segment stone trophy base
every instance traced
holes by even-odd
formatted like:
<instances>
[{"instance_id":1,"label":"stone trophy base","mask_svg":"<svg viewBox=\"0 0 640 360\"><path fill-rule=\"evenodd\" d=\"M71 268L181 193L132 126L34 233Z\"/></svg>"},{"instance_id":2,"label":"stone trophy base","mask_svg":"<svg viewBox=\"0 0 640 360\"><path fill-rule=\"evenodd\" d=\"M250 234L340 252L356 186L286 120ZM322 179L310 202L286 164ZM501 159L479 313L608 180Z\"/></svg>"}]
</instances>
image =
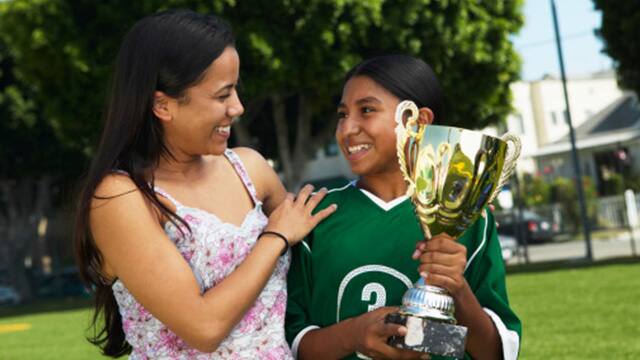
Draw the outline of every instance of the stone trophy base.
<instances>
[{"instance_id":1,"label":"stone trophy base","mask_svg":"<svg viewBox=\"0 0 640 360\"><path fill-rule=\"evenodd\" d=\"M463 326L434 321L434 320L407 315L399 313L388 314L384 321L387 323L392 323L406 326L408 330L407 335L403 337L392 336L388 340L388 344L399 348L428 353L432 355L438 355L452 357L459 359L464 357L465 351L467 328Z\"/></svg>"}]
</instances>

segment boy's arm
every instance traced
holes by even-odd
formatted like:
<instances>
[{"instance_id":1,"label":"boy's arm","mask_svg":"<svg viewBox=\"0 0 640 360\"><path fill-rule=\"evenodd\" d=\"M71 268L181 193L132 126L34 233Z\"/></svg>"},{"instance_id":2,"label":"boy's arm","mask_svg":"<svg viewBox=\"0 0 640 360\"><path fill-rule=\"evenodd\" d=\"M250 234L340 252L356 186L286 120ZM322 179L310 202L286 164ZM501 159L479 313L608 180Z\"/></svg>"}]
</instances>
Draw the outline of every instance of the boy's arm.
<instances>
[{"instance_id":1,"label":"boy's arm","mask_svg":"<svg viewBox=\"0 0 640 360\"><path fill-rule=\"evenodd\" d=\"M468 266L465 273L472 291L483 310L491 320L495 328L498 336L502 358L506 360L514 360L518 357L521 333L521 322L509 304L506 286L506 274L494 218L491 212L487 211L486 228L481 228L486 231L486 243L472 262Z\"/></svg>"},{"instance_id":2,"label":"boy's arm","mask_svg":"<svg viewBox=\"0 0 640 360\"><path fill-rule=\"evenodd\" d=\"M483 309L478 300L467 284L454 298L456 313L456 317L458 324L468 327L468 334L466 350L475 359L504 359L501 343L501 339L494 323L490 317Z\"/></svg>"},{"instance_id":3,"label":"boy's arm","mask_svg":"<svg viewBox=\"0 0 640 360\"><path fill-rule=\"evenodd\" d=\"M456 318L460 324L469 328L466 351L476 359L493 358L515 359L518 355L520 322L509 307L506 292L504 266L493 218L490 214L484 219L478 221L469 250L473 252L468 254L466 247L444 233L434 236L430 241L419 244L417 253L422 253L420 270L426 274L427 283L447 289L454 299L456 308Z\"/></svg>"}]
</instances>

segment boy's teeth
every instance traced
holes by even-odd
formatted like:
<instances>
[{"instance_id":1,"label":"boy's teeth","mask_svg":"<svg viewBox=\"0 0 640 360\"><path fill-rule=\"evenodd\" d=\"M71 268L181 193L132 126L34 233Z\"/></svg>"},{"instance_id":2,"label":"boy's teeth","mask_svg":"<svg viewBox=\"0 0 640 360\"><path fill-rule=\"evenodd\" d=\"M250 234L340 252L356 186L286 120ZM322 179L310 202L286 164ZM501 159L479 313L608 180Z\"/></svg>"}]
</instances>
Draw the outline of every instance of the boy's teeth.
<instances>
[{"instance_id":1,"label":"boy's teeth","mask_svg":"<svg viewBox=\"0 0 640 360\"><path fill-rule=\"evenodd\" d=\"M368 144L358 144L360 145L349 146L347 149L350 154L363 150L366 150L370 148L370 145Z\"/></svg>"}]
</instances>

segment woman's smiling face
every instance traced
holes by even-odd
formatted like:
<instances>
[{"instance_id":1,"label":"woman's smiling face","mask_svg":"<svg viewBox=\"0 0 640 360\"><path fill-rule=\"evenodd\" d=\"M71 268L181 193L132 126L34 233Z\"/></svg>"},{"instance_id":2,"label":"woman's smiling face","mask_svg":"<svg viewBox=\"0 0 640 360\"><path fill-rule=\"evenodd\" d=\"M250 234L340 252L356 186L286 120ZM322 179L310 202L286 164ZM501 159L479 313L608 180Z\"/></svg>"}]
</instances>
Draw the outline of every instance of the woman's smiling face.
<instances>
[{"instance_id":1,"label":"woman's smiling face","mask_svg":"<svg viewBox=\"0 0 640 360\"><path fill-rule=\"evenodd\" d=\"M186 100L172 99L171 122L165 122L165 133L168 141L172 148L190 155L222 154L226 150L231 128L232 120L243 113L244 109L238 97L236 86L238 82L240 62L237 51L232 47L227 47L221 55L213 61L206 71L202 80L197 84L188 89L186 93Z\"/></svg>"},{"instance_id":2,"label":"woman's smiling face","mask_svg":"<svg viewBox=\"0 0 640 360\"><path fill-rule=\"evenodd\" d=\"M338 116L338 124L336 130L336 140L352 171L359 176L380 174L399 171L396 148L395 122L394 118L399 99L370 78L366 76L355 76L345 83L341 100L337 110Z\"/></svg>"}]
</instances>

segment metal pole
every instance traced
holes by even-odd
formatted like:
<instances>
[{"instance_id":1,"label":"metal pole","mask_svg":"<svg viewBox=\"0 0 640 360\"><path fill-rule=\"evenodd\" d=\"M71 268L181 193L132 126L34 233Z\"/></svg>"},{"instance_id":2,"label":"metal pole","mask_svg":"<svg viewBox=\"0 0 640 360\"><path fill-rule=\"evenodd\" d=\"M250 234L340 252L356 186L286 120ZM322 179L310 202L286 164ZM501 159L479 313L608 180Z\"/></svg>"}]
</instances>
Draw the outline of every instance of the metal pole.
<instances>
[{"instance_id":1,"label":"metal pole","mask_svg":"<svg viewBox=\"0 0 640 360\"><path fill-rule=\"evenodd\" d=\"M556 8L554 0L550 0L558 55L566 109L567 118L566 119L569 129L572 155L576 177L576 186L577 186L581 218L583 228L586 247L586 259L593 260L592 246L591 241L589 225L586 208L582 178L582 173L575 142L575 136L574 129L572 125L571 114L568 95L561 42L559 31Z\"/></svg>"},{"instance_id":2,"label":"metal pole","mask_svg":"<svg viewBox=\"0 0 640 360\"><path fill-rule=\"evenodd\" d=\"M525 233L524 229L523 212L523 198L521 195L519 180L517 172L516 172L513 177L515 188L517 207L517 218L514 222L514 234L516 237L518 243L518 247L523 246L524 250L524 256L525 264L528 264L530 262L528 248L528 240Z\"/></svg>"}]
</instances>

